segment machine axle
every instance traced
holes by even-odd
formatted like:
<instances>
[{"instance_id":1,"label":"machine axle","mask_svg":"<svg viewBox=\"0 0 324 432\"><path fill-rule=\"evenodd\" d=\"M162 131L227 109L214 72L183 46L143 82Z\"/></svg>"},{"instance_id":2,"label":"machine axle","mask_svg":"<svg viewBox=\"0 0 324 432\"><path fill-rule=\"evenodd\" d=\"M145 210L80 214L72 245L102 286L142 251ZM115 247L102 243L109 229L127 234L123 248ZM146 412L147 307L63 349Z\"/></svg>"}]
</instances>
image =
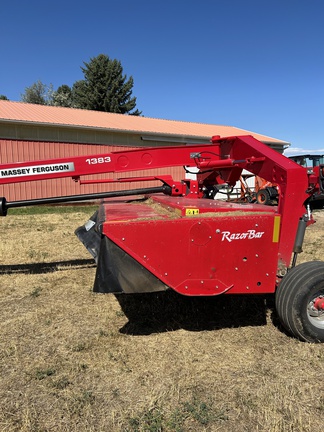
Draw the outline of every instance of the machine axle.
<instances>
[{"instance_id":1,"label":"machine axle","mask_svg":"<svg viewBox=\"0 0 324 432\"><path fill-rule=\"evenodd\" d=\"M0 216L6 216L8 209L13 208L32 206L54 204L95 200L99 199L139 195L162 193L167 194L171 194L171 187L167 185L163 185L158 187L144 188L129 190L116 191L99 193L90 194L86 194L66 196L45 198L26 200L7 202L5 197L0 197Z\"/></svg>"}]
</instances>

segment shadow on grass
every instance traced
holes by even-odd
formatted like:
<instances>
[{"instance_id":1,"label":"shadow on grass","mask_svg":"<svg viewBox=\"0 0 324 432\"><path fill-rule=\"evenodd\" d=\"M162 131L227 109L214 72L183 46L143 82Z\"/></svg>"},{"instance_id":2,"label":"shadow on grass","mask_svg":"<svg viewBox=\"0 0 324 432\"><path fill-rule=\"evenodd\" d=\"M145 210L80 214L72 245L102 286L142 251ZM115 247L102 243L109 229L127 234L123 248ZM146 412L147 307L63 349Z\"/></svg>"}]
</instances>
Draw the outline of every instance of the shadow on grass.
<instances>
[{"instance_id":1,"label":"shadow on grass","mask_svg":"<svg viewBox=\"0 0 324 432\"><path fill-rule=\"evenodd\" d=\"M121 334L140 335L183 329L193 331L212 330L226 328L233 328L245 326L261 326L266 325L266 318L269 307L267 302L269 296L251 295L224 295L213 297L186 297L171 291L147 294L122 294L115 296L129 321L120 329Z\"/></svg>"},{"instance_id":2,"label":"shadow on grass","mask_svg":"<svg viewBox=\"0 0 324 432\"><path fill-rule=\"evenodd\" d=\"M272 323L274 327L276 327L281 333L290 338L294 338L294 336L285 328L281 322L275 307L275 296L273 295L274 296L269 296L267 300L267 305L270 312L271 312L270 317Z\"/></svg>"},{"instance_id":3,"label":"shadow on grass","mask_svg":"<svg viewBox=\"0 0 324 432\"><path fill-rule=\"evenodd\" d=\"M67 268L71 269L76 268L81 268L96 267L94 259L74 259L76 260L60 261L53 262L35 263L24 264L6 265L0 265L0 274L35 274L50 273L58 271L66 270Z\"/></svg>"},{"instance_id":4,"label":"shadow on grass","mask_svg":"<svg viewBox=\"0 0 324 432\"><path fill-rule=\"evenodd\" d=\"M162 292L139 294L121 294L115 295L128 321L119 331L124 334L135 335L146 335L154 333L184 329L192 331L212 330L226 328L235 328L245 326L261 326L266 325L267 310L271 310L272 323L283 332L282 327L275 311L273 297L269 295L223 295L212 297L189 297L181 295L172 290ZM96 268L94 259L77 259L75 260L37 263L6 265L0 265L0 274L40 274L66 270L67 269Z\"/></svg>"}]
</instances>

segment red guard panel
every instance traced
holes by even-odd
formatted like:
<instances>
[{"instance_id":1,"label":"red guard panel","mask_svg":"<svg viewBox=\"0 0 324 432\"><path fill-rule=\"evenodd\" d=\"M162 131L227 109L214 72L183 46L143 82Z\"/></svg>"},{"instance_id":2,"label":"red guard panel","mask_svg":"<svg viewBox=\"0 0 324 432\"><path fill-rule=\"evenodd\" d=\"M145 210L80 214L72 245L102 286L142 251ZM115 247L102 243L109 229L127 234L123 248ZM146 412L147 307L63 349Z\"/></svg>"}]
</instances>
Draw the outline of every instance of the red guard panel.
<instances>
[{"instance_id":1,"label":"red guard panel","mask_svg":"<svg viewBox=\"0 0 324 432\"><path fill-rule=\"evenodd\" d=\"M159 208L157 204L137 203L131 204L115 203L106 206L106 221L103 227L103 233L164 283L181 294L190 295L217 295L223 293L274 293L278 258L278 243L279 235L276 221L279 217L271 207L267 212L264 207L259 212L260 206L248 206L248 211L236 210L224 204L224 208L192 216L181 217L178 212L169 207L169 214L165 214L168 210ZM197 210L202 200L195 200ZM182 198L178 198L177 205L181 205Z\"/></svg>"}]
</instances>

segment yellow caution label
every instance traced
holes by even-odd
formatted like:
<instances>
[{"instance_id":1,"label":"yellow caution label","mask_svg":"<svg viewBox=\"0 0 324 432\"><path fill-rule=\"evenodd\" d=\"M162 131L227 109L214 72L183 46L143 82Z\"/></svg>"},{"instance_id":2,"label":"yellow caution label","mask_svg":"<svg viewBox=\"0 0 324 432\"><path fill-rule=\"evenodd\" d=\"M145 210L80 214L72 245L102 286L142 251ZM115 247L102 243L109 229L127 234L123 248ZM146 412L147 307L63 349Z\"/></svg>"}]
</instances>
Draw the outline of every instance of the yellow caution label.
<instances>
[{"instance_id":1,"label":"yellow caution label","mask_svg":"<svg viewBox=\"0 0 324 432\"><path fill-rule=\"evenodd\" d=\"M191 216L199 214L199 209L190 208L186 208L185 213L186 216Z\"/></svg>"},{"instance_id":2,"label":"yellow caution label","mask_svg":"<svg viewBox=\"0 0 324 432\"><path fill-rule=\"evenodd\" d=\"M277 243L279 242L280 226L281 217L279 215L274 217L273 235L273 240L271 240L275 243Z\"/></svg>"}]
</instances>

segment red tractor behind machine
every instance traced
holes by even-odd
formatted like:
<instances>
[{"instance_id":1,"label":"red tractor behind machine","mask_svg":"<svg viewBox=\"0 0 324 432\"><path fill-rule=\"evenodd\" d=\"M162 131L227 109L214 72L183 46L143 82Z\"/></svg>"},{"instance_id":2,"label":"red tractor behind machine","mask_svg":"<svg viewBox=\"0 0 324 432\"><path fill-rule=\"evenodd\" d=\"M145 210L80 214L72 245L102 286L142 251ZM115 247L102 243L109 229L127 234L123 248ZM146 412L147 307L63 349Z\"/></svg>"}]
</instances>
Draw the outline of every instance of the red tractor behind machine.
<instances>
[{"instance_id":1,"label":"red tractor behind machine","mask_svg":"<svg viewBox=\"0 0 324 432\"><path fill-rule=\"evenodd\" d=\"M198 167L197 178L174 181L171 176L157 176L116 178L116 182L160 181L161 186L93 194L10 202L3 198L0 203L0 212L4 217L11 208L22 206L99 199L103 200L98 210L83 227L77 229L76 234L97 262L94 291L108 293L140 293L172 289L181 294L189 296L213 296L223 294L262 294L275 293L277 312L282 323L293 335L302 340L312 342L324 342L324 262L312 262L296 265L297 255L301 252L306 227L314 222L308 203L313 196L323 191L323 166L319 166L310 171L283 156L250 136L225 137L213 137L210 144L129 150L90 156L0 165L0 184L70 177L83 184L88 182L80 178L91 174L128 172L183 165L187 171ZM213 199L221 187L234 186L244 169L278 186L278 206L262 206L255 203L240 203L220 201ZM133 197L122 201L120 197Z\"/></svg>"}]
</instances>

